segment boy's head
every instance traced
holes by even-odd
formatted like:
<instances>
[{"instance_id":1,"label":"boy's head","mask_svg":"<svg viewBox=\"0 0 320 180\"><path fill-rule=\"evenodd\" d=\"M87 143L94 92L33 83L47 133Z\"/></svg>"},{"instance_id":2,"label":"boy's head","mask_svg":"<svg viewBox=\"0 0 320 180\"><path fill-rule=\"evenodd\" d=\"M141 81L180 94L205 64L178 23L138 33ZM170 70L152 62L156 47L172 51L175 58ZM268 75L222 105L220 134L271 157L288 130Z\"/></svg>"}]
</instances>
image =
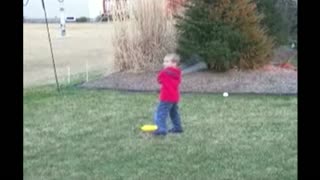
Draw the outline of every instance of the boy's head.
<instances>
[{"instance_id":1,"label":"boy's head","mask_svg":"<svg viewBox=\"0 0 320 180\"><path fill-rule=\"evenodd\" d=\"M171 54L167 54L164 58L163 62L163 66L166 68L167 67L177 67L179 62L180 62L180 56L178 54L172 53Z\"/></svg>"}]
</instances>

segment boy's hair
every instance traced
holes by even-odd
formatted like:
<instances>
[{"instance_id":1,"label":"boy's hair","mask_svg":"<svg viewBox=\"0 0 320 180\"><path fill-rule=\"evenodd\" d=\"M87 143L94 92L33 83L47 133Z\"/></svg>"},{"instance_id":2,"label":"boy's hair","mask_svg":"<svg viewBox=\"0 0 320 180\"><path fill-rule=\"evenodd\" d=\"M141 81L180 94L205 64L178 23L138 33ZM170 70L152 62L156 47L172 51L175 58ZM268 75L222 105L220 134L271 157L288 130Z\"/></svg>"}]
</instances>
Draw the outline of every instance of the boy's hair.
<instances>
[{"instance_id":1,"label":"boy's hair","mask_svg":"<svg viewBox=\"0 0 320 180\"><path fill-rule=\"evenodd\" d=\"M180 56L178 54L174 53L169 53L171 54L167 54L164 59L165 59L169 60L174 63L179 64L180 60Z\"/></svg>"}]
</instances>

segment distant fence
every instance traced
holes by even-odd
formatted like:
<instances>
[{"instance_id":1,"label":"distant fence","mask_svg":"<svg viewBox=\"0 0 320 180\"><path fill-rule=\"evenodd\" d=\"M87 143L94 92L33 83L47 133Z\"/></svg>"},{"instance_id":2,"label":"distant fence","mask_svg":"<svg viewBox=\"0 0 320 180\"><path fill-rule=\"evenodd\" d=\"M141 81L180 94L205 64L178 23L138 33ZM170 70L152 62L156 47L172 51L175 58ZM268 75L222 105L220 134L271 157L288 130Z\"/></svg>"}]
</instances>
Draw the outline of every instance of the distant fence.
<instances>
[{"instance_id":1,"label":"distant fence","mask_svg":"<svg viewBox=\"0 0 320 180\"><path fill-rule=\"evenodd\" d=\"M22 20L24 21L22 22L27 23L45 23L45 19L43 18L26 18ZM48 18L48 23L60 23L60 18ZM95 18L86 18L88 19L85 22L95 22L100 21ZM78 23L78 22L77 19L76 21L72 22L71 23ZM70 23L70 22L66 21L66 23ZM79 22L80 23L85 21L83 21Z\"/></svg>"}]
</instances>

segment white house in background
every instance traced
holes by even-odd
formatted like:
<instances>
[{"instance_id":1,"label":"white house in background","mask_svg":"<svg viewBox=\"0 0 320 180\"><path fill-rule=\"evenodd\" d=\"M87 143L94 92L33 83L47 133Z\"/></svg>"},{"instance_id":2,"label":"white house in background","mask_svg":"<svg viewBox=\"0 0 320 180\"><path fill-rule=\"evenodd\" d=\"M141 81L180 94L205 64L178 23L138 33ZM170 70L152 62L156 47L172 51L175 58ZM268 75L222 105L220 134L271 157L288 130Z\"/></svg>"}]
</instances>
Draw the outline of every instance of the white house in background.
<instances>
[{"instance_id":1,"label":"white house in background","mask_svg":"<svg viewBox=\"0 0 320 180\"><path fill-rule=\"evenodd\" d=\"M101 0L63 0L64 6L65 17L68 18L72 18L87 17L91 19L94 19L100 15L103 14L103 1ZM44 19L44 13L41 0L29 0L29 1L27 5L23 7L23 15L25 19ZM44 0L48 19L56 19L60 18L60 4L58 0ZM28 0L23 0L24 5Z\"/></svg>"}]
</instances>

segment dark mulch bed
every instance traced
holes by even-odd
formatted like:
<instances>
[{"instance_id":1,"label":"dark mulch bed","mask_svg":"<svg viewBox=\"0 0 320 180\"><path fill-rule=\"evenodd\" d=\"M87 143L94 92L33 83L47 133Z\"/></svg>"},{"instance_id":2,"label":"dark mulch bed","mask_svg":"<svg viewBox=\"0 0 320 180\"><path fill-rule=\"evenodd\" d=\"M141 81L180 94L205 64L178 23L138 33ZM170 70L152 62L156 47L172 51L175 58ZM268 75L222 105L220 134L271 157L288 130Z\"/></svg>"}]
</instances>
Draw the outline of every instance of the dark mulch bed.
<instances>
[{"instance_id":1,"label":"dark mulch bed","mask_svg":"<svg viewBox=\"0 0 320 180\"><path fill-rule=\"evenodd\" d=\"M196 72L184 75L180 88L180 92L220 93L222 92L237 93L247 93L270 94L297 94L297 71L293 70L289 70L271 66L273 67L266 67L262 69L253 71L239 71L233 70L223 73L205 71L201 72ZM116 72L97 80L85 83L79 86L83 88L106 89L111 89L131 91L158 91L159 87L156 80L156 72L135 73L123 72Z\"/></svg>"}]
</instances>

